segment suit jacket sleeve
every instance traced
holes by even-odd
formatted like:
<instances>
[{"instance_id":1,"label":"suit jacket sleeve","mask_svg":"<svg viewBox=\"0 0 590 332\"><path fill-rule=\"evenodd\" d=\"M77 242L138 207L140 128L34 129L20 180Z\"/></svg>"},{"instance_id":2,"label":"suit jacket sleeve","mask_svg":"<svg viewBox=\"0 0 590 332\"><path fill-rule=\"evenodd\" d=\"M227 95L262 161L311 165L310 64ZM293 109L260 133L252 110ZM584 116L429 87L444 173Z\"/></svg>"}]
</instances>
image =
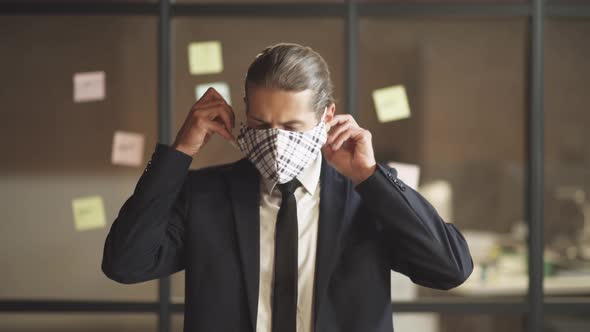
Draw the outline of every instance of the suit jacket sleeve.
<instances>
[{"instance_id":1,"label":"suit jacket sleeve","mask_svg":"<svg viewBox=\"0 0 590 332\"><path fill-rule=\"evenodd\" d=\"M368 208L373 217L381 241L389 259L390 268L407 276L415 283L427 287L439 289L450 289L463 283L469 276L473 269L473 263L468 246L463 236L453 224L445 223L431 204L419 193L406 185L397 177L397 171L393 168L377 163L377 170L369 177L354 188L360 195L364 205Z\"/></svg>"},{"instance_id":2,"label":"suit jacket sleeve","mask_svg":"<svg viewBox=\"0 0 590 332\"><path fill-rule=\"evenodd\" d=\"M122 206L110 229L105 242L101 267L106 276L120 283L131 284L163 277L184 269L183 253L184 249L184 227L189 211L188 205L189 195L188 181L185 180L192 157L163 144L158 143L150 161L131 195Z\"/></svg>"}]
</instances>

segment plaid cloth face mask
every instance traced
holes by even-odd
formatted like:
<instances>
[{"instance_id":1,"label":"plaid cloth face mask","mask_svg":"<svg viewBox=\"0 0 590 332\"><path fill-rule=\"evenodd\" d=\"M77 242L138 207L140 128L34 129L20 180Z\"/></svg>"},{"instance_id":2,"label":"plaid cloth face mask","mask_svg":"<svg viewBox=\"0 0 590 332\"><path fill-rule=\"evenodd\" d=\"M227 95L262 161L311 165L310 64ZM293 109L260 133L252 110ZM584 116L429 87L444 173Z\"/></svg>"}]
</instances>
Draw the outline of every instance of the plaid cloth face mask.
<instances>
[{"instance_id":1,"label":"plaid cloth face mask","mask_svg":"<svg viewBox=\"0 0 590 332\"><path fill-rule=\"evenodd\" d=\"M240 132L236 139L239 148L256 167L263 176L271 181L281 183L285 183L293 179L298 175L319 156L320 149L325 143L327 139L327 134L326 125L324 119L328 107L326 107L319 123L313 128L309 130L301 132L290 131L277 128L261 129L256 129L249 127L244 123L241 124Z\"/></svg>"}]
</instances>

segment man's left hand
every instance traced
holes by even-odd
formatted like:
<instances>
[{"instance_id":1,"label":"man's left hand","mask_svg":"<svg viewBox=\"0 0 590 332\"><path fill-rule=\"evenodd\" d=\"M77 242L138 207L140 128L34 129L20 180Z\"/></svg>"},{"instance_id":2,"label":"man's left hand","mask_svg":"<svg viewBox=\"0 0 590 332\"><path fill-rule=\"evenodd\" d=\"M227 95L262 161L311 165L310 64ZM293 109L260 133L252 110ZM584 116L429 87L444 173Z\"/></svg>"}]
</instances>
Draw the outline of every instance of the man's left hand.
<instances>
[{"instance_id":1,"label":"man's left hand","mask_svg":"<svg viewBox=\"0 0 590 332\"><path fill-rule=\"evenodd\" d=\"M329 128L327 143L322 147L322 151L326 160L342 174L347 177L356 185L369 177L376 170L376 165L370 132L360 127L351 115L335 115L328 124Z\"/></svg>"}]
</instances>

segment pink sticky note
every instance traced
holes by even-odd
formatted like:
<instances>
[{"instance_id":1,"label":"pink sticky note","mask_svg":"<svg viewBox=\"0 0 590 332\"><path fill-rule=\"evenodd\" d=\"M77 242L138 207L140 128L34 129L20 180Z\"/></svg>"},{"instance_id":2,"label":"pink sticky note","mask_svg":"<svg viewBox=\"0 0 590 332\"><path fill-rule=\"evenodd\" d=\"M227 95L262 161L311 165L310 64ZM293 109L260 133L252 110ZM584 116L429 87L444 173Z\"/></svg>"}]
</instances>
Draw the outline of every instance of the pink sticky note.
<instances>
[{"instance_id":1,"label":"pink sticky note","mask_svg":"<svg viewBox=\"0 0 590 332\"><path fill-rule=\"evenodd\" d=\"M120 131L116 131L114 134L112 150L112 163L116 165L133 166L141 166L143 163L144 146L145 138L143 134Z\"/></svg>"},{"instance_id":2,"label":"pink sticky note","mask_svg":"<svg viewBox=\"0 0 590 332\"><path fill-rule=\"evenodd\" d=\"M77 73L73 75L74 97L73 96L74 102L85 102L103 100L105 99L105 79L106 75L104 71L96 71L94 72L89 72Z\"/></svg>"}]
</instances>

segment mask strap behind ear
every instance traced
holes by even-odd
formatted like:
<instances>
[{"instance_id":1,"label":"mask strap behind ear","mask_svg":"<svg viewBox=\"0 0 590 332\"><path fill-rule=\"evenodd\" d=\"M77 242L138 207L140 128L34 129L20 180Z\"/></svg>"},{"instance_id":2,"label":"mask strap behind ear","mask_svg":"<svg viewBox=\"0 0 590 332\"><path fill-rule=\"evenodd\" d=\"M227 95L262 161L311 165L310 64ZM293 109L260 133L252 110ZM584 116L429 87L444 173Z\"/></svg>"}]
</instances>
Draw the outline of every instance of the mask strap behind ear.
<instances>
[{"instance_id":1,"label":"mask strap behind ear","mask_svg":"<svg viewBox=\"0 0 590 332\"><path fill-rule=\"evenodd\" d=\"M321 117L321 118L320 122L324 121L325 117L327 113L327 106L326 106L324 111Z\"/></svg>"}]
</instances>

